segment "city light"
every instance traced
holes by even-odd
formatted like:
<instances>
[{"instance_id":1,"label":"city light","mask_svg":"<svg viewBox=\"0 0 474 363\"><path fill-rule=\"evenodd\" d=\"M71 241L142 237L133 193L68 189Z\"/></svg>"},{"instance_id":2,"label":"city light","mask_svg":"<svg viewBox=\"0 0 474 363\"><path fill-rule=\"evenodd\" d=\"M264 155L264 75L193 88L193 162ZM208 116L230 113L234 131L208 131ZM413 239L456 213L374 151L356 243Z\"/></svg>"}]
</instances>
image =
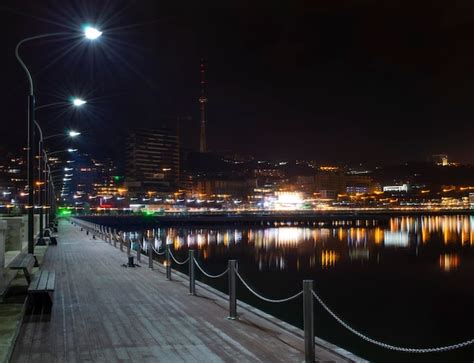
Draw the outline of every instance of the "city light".
<instances>
[{"instance_id":1,"label":"city light","mask_svg":"<svg viewBox=\"0 0 474 363\"><path fill-rule=\"evenodd\" d=\"M86 26L84 29L84 34L87 39L94 40L100 37L103 33L97 29L93 27L89 26Z\"/></svg>"},{"instance_id":2,"label":"city light","mask_svg":"<svg viewBox=\"0 0 474 363\"><path fill-rule=\"evenodd\" d=\"M81 135L81 133L76 131L69 131L69 136L71 137L75 137Z\"/></svg>"},{"instance_id":3,"label":"city light","mask_svg":"<svg viewBox=\"0 0 474 363\"><path fill-rule=\"evenodd\" d=\"M68 152L72 153L77 151L77 149L74 149L71 148L67 149L67 151Z\"/></svg>"}]
</instances>

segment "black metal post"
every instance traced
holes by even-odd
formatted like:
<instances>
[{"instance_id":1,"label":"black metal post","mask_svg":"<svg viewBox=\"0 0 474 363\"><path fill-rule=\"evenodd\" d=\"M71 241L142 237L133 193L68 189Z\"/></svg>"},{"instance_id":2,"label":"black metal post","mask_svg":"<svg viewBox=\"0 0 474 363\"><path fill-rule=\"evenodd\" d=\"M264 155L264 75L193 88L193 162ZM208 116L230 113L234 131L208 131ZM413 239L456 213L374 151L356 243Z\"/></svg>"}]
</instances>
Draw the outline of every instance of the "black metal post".
<instances>
[{"instance_id":1,"label":"black metal post","mask_svg":"<svg viewBox=\"0 0 474 363\"><path fill-rule=\"evenodd\" d=\"M49 190L50 186L48 168L46 155L42 155L44 156L44 178L43 176L44 182L44 198L46 210L45 211L45 228L49 228L49 208L50 204L49 199Z\"/></svg>"},{"instance_id":2,"label":"black metal post","mask_svg":"<svg viewBox=\"0 0 474 363\"><path fill-rule=\"evenodd\" d=\"M166 244L166 262L165 260L166 268L166 278L169 280L171 280L171 263L170 252L169 247L170 249L170 244Z\"/></svg>"},{"instance_id":3,"label":"black metal post","mask_svg":"<svg viewBox=\"0 0 474 363\"><path fill-rule=\"evenodd\" d=\"M315 362L314 334L314 321L313 298L312 292L313 288L313 280L303 280L303 309L304 331L304 339L305 363L311 363Z\"/></svg>"},{"instance_id":4,"label":"black metal post","mask_svg":"<svg viewBox=\"0 0 474 363\"><path fill-rule=\"evenodd\" d=\"M189 294L191 295L195 295L195 272L194 267L195 269L194 262L194 250L189 250Z\"/></svg>"},{"instance_id":5,"label":"black metal post","mask_svg":"<svg viewBox=\"0 0 474 363\"><path fill-rule=\"evenodd\" d=\"M33 94L30 94L28 98L29 102L28 103L28 254L34 254L34 203L34 175L35 147L34 149L35 141L35 126L34 121L35 99Z\"/></svg>"},{"instance_id":6,"label":"black metal post","mask_svg":"<svg viewBox=\"0 0 474 363\"><path fill-rule=\"evenodd\" d=\"M235 273L236 267L236 260L229 260L228 262L229 274L228 280L229 298L229 314L228 319L234 320L237 319L237 313L236 290L236 277Z\"/></svg>"},{"instance_id":7,"label":"black metal post","mask_svg":"<svg viewBox=\"0 0 474 363\"><path fill-rule=\"evenodd\" d=\"M152 242L147 242L148 261L148 267L152 269L153 269L153 249L151 243Z\"/></svg>"},{"instance_id":8,"label":"black metal post","mask_svg":"<svg viewBox=\"0 0 474 363\"><path fill-rule=\"evenodd\" d=\"M136 244L137 252L137 262L141 262L141 248L140 239L142 239L142 244L143 242L143 237L139 235L137 239L138 243Z\"/></svg>"},{"instance_id":9,"label":"black metal post","mask_svg":"<svg viewBox=\"0 0 474 363\"><path fill-rule=\"evenodd\" d=\"M38 201L39 207L39 237L37 241L37 245L45 245L44 235L43 210L43 206L44 202L43 197L43 171L42 160L43 140L40 140L38 147L38 189L39 203Z\"/></svg>"}]
</instances>

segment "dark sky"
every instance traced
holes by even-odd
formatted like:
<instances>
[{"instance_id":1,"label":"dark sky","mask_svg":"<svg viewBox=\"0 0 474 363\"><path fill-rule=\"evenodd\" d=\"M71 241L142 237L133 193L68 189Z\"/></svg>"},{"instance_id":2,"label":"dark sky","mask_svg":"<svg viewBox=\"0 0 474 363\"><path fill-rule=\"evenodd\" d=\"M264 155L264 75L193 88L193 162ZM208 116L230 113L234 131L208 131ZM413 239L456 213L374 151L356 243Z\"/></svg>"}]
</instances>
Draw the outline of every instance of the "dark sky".
<instances>
[{"instance_id":1,"label":"dark sky","mask_svg":"<svg viewBox=\"0 0 474 363\"><path fill-rule=\"evenodd\" d=\"M198 141L199 58L206 57L208 64L209 100L208 137L210 149L251 153L259 157L280 158L301 158L343 162L352 161L385 162L423 160L435 153L448 153L452 159L474 163L472 148L474 109L474 1L333 1L206 1L173 2L174 9L157 0L100 0L94 1L4 0L1 5L3 46L2 105L0 143L12 147L21 145L25 138L27 85L25 76L14 56L14 45L24 37L49 32L72 31L87 22L96 24L105 32L101 40L93 44L74 39L40 41L24 46L22 54L34 76L38 104L52 103L73 93L89 96L89 106L80 112L62 108L39 112L37 117L49 135L75 125L87 133L78 144L83 150L105 155L119 156L122 150L119 141L129 127L158 125L188 114L192 119L180 122L184 143L191 148L196 148Z\"/></svg>"}]
</instances>

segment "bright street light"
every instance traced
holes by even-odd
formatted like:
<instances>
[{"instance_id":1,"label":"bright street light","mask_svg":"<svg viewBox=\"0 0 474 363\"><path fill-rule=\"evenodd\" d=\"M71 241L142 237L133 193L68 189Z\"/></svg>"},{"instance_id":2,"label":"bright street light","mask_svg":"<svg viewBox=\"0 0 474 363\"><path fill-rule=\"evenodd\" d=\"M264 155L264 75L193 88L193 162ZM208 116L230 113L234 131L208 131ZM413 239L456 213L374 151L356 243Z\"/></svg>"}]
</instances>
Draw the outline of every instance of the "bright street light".
<instances>
[{"instance_id":1,"label":"bright street light","mask_svg":"<svg viewBox=\"0 0 474 363\"><path fill-rule=\"evenodd\" d=\"M78 149L74 149L70 148L66 150L71 153L73 152L76 152L77 150Z\"/></svg>"},{"instance_id":2,"label":"bright street light","mask_svg":"<svg viewBox=\"0 0 474 363\"><path fill-rule=\"evenodd\" d=\"M75 137L81 135L81 133L76 131L69 131L69 136L71 137Z\"/></svg>"},{"instance_id":3,"label":"bright street light","mask_svg":"<svg viewBox=\"0 0 474 363\"><path fill-rule=\"evenodd\" d=\"M101 36L102 34L102 32L95 28L90 26L86 26L84 29L84 34L87 39L94 40Z\"/></svg>"},{"instance_id":4,"label":"bright street light","mask_svg":"<svg viewBox=\"0 0 474 363\"><path fill-rule=\"evenodd\" d=\"M76 106L81 106L85 104L86 103L87 103L86 101L79 98L75 98L74 100L73 98L73 105Z\"/></svg>"}]
</instances>

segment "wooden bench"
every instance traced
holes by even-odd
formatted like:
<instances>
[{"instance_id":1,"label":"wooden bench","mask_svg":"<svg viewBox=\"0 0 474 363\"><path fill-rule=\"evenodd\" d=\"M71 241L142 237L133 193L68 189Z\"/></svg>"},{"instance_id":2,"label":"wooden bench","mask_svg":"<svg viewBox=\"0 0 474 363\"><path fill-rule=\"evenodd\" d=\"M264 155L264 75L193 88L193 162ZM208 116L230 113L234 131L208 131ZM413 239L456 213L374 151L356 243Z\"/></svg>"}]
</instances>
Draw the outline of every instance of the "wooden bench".
<instances>
[{"instance_id":1,"label":"wooden bench","mask_svg":"<svg viewBox=\"0 0 474 363\"><path fill-rule=\"evenodd\" d=\"M31 271L35 264L35 257L31 254L21 253L11 262L9 268L13 270L22 270L28 283L29 285L31 281Z\"/></svg>"},{"instance_id":2,"label":"wooden bench","mask_svg":"<svg viewBox=\"0 0 474 363\"><path fill-rule=\"evenodd\" d=\"M29 304L35 306L41 305L50 311L53 303L53 297L55 286L55 274L53 271L41 270L35 275L28 288Z\"/></svg>"}]
</instances>

